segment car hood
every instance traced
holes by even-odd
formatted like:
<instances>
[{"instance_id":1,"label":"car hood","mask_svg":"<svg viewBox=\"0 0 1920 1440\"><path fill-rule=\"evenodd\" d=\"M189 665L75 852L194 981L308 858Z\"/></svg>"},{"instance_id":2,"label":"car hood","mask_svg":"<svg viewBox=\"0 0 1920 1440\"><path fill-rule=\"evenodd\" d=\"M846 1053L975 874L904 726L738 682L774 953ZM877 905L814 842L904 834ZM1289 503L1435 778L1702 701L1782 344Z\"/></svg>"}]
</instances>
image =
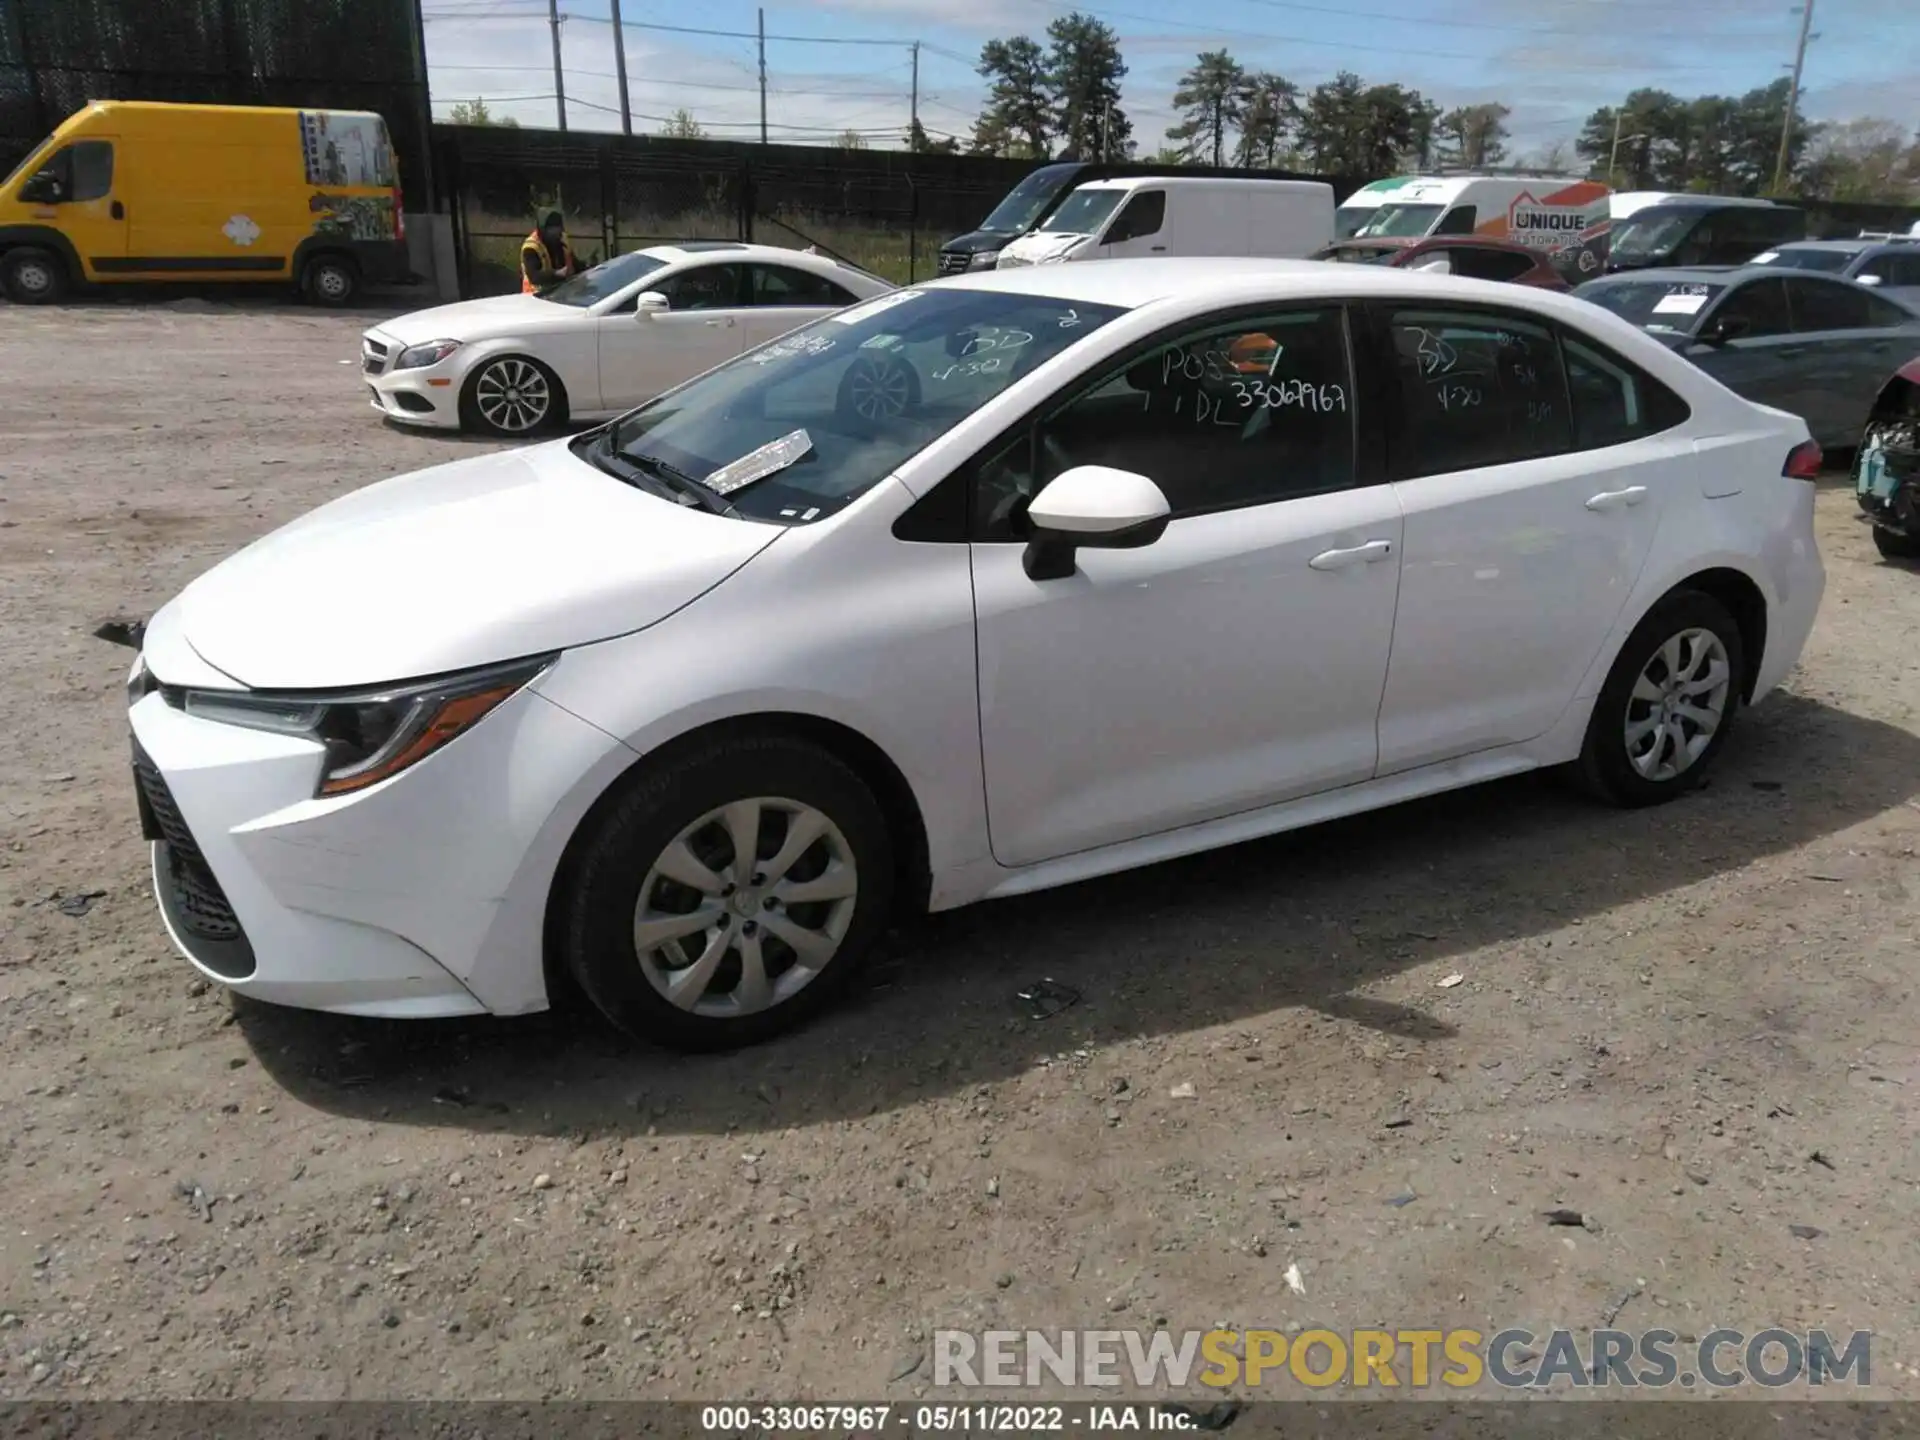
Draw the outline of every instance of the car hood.
<instances>
[{"instance_id":1,"label":"car hood","mask_svg":"<svg viewBox=\"0 0 1920 1440\"><path fill-rule=\"evenodd\" d=\"M1087 243L1090 237L1082 233L1033 231L1006 245L1001 251L1001 265L1014 264L1037 264L1063 257L1070 251Z\"/></svg>"},{"instance_id":2,"label":"car hood","mask_svg":"<svg viewBox=\"0 0 1920 1440\"><path fill-rule=\"evenodd\" d=\"M941 246L942 253L951 252L973 254L983 251L1000 249L1008 242L1017 238L1015 232L979 229L950 239Z\"/></svg>"},{"instance_id":3,"label":"car hood","mask_svg":"<svg viewBox=\"0 0 1920 1440\"><path fill-rule=\"evenodd\" d=\"M410 346L438 340L476 341L504 334L524 333L528 329L569 319L578 319L584 312L530 295L521 294L483 298L416 311L372 326L374 332Z\"/></svg>"},{"instance_id":4,"label":"car hood","mask_svg":"<svg viewBox=\"0 0 1920 1440\"><path fill-rule=\"evenodd\" d=\"M565 441L464 460L381 482L335 500L253 543L192 583L178 598L179 627L187 643L209 664L255 689L344 689L423 677L584 644L650 626L712 589L784 533L780 527L720 516L639 491L574 457Z\"/></svg>"}]
</instances>

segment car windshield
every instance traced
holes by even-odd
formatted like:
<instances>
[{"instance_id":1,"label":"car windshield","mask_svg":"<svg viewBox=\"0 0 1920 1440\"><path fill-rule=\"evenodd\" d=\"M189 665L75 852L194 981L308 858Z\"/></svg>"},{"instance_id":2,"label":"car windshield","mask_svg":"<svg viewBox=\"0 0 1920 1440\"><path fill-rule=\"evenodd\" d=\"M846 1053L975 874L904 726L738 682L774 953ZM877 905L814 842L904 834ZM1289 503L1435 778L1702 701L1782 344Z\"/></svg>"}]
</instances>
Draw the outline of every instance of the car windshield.
<instances>
[{"instance_id":1,"label":"car windshield","mask_svg":"<svg viewBox=\"0 0 1920 1440\"><path fill-rule=\"evenodd\" d=\"M1425 235L1444 210L1444 206L1436 204L1390 204L1379 207L1372 218L1355 233L1360 237L1388 237L1407 238Z\"/></svg>"},{"instance_id":2,"label":"car windshield","mask_svg":"<svg viewBox=\"0 0 1920 1440\"><path fill-rule=\"evenodd\" d=\"M1645 255L1662 253L1676 247L1698 222L1704 212L1696 210L1670 211L1661 212L1656 208L1611 227L1609 249L1613 255Z\"/></svg>"},{"instance_id":3,"label":"car windshield","mask_svg":"<svg viewBox=\"0 0 1920 1440\"><path fill-rule=\"evenodd\" d=\"M1575 294L1638 326L1654 332L1690 333L1700 316L1726 287L1724 283L1683 281L1630 280L1600 280L1580 287Z\"/></svg>"},{"instance_id":4,"label":"car windshield","mask_svg":"<svg viewBox=\"0 0 1920 1440\"><path fill-rule=\"evenodd\" d=\"M1801 248L1785 248L1780 250L1765 252L1748 263L1783 268L1791 268L1830 273L1842 273L1855 257L1856 252L1840 250Z\"/></svg>"},{"instance_id":5,"label":"car windshield","mask_svg":"<svg viewBox=\"0 0 1920 1440\"><path fill-rule=\"evenodd\" d=\"M988 289L902 289L790 332L648 403L581 441L577 453L621 479L747 519L789 524L812 522L845 506L1032 370L1125 312L1119 308Z\"/></svg>"},{"instance_id":6,"label":"car windshield","mask_svg":"<svg viewBox=\"0 0 1920 1440\"><path fill-rule=\"evenodd\" d=\"M1099 231L1127 194L1125 190L1088 188L1073 192L1039 228L1042 233L1092 235Z\"/></svg>"},{"instance_id":7,"label":"car windshield","mask_svg":"<svg viewBox=\"0 0 1920 1440\"><path fill-rule=\"evenodd\" d=\"M1380 207L1373 205L1360 206L1344 206L1336 209L1334 237L1341 240L1352 238L1367 222L1378 214Z\"/></svg>"},{"instance_id":8,"label":"car windshield","mask_svg":"<svg viewBox=\"0 0 1920 1440\"><path fill-rule=\"evenodd\" d=\"M1396 245L1372 245L1347 243L1333 246L1319 252L1312 258L1330 260L1345 263L1390 264L1397 255L1404 253L1404 248Z\"/></svg>"},{"instance_id":9,"label":"car windshield","mask_svg":"<svg viewBox=\"0 0 1920 1440\"><path fill-rule=\"evenodd\" d=\"M1029 230L1047 206L1070 181L1076 170L1068 167L1044 167L1030 174L1011 190L981 224L984 231L1021 234Z\"/></svg>"},{"instance_id":10,"label":"car windshield","mask_svg":"<svg viewBox=\"0 0 1920 1440\"><path fill-rule=\"evenodd\" d=\"M582 309L614 295L666 265L665 260L640 252L634 252L606 261L543 293L540 298Z\"/></svg>"}]
</instances>

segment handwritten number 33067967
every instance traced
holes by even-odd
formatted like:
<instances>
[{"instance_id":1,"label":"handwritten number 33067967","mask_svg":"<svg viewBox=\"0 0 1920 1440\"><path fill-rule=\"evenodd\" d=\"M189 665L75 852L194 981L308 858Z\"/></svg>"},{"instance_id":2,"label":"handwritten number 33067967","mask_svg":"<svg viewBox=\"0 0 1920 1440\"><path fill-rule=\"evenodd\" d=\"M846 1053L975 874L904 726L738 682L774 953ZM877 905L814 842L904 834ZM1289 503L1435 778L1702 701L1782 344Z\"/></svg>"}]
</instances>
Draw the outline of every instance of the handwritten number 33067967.
<instances>
[{"instance_id":1,"label":"handwritten number 33067967","mask_svg":"<svg viewBox=\"0 0 1920 1440\"><path fill-rule=\"evenodd\" d=\"M1337 384L1317 385L1304 380L1273 381L1232 381L1234 393L1242 408L1264 407L1270 409L1296 408L1313 412L1346 411L1346 399L1343 388Z\"/></svg>"}]
</instances>

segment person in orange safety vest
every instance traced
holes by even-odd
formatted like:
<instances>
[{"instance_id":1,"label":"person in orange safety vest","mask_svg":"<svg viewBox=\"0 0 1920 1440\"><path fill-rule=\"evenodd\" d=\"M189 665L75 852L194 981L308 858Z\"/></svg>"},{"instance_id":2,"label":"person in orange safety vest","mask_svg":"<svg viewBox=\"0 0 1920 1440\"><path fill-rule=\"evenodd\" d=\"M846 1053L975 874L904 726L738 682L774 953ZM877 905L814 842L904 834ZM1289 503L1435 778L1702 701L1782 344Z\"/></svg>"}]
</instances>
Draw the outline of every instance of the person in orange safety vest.
<instances>
[{"instance_id":1,"label":"person in orange safety vest","mask_svg":"<svg viewBox=\"0 0 1920 1440\"><path fill-rule=\"evenodd\" d=\"M548 212L537 229L531 232L522 245L520 255L524 294L537 294L578 273L578 263L565 234L564 217L556 210Z\"/></svg>"}]
</instances>

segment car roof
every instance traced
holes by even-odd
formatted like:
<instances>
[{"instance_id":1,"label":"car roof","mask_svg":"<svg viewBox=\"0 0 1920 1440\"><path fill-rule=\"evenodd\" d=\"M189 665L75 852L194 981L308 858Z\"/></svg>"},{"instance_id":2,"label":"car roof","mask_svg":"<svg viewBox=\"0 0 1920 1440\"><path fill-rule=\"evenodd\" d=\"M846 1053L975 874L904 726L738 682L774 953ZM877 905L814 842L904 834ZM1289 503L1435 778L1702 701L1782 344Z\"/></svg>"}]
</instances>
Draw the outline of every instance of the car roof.
<instances>
[{"instance_id":1,"label":"car roof","mask_svg":"<svg viewBox=\"0 0 1920 1440\"><path fill-rule=\"evenodd\" d=\"M1190 304L1196 308L1231 302L1278 303L1299 299L1381 296L1439 301L1446 299L1543 309L1572 318L1586 315L1585 302L1568 309L1555 308L1567 298L1544 290L1389 267L1335 266L1324 261L1229 257L1113 259L988 271L939 278L913 288L990 290L1134 310L1153 304Z\"/></svg>"},{"instance_id":2,"label":"car roof","mask_svg":"<svg viewBox=\"0 0 1920 1440\"><path fill-rule=\"evenodd\" d=\"M1759 276L1778 279L1783 272L1780 267L1748 266L1651 267L1629 270L1597 278L1589 283L1593 285L1627 283L1679 283L1728 284L1737 279Z\"/></svg>"},{"instance_id":3,"label":"car roof","mask_svg":"<svg viewBox=\"0 0 1920 1440\"><path fill-rule=\"evenodd\" d=\"M1771 247L1776 253L1791 250L1803 251L1807 250L1830 251L1851 254L1865 251L1885 242L1856 239L1824 239L1787 242Z\"/></svg>"}]
</instances>

